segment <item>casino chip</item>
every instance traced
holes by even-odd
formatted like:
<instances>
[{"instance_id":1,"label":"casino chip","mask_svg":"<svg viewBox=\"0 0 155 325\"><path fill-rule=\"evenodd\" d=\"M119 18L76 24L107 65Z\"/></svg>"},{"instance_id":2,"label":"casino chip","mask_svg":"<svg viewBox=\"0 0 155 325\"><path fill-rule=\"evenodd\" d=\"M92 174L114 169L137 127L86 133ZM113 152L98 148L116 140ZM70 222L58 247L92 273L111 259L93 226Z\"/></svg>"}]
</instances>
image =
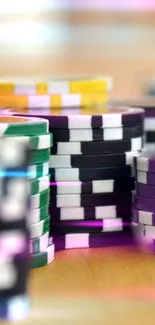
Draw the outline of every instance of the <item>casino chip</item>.
<instances>
[{"instance_id":1,"label":"casino chip","mask_svg":"<svg viewBox=\"0 0 155 325\"><path fill-rule=\"evenodd\" d=\"M54 244L50 244L49 246L40 252L38 253L32 253L31 256L31 269L37 268L45 266L49 264L54 260L55 246Z\"/></svg>"},{"instance_id":2,"label":"casino chip","mask_svg":"<svg viewBox=\"0 0 155 325\"><path fill-rule=\"evenodd\" d=\"M155 214L151 212L147 211L137 210L139 209L133 209L133 222L137 224L142 224L155 226Z\"/></svg>"},{"instance_id":3,"label":"casino chip","mask_svg":"<svg viewBox=\"0 0 155 325\"><path fill-rule=\"evenodd\" d=\"M51 204L50 208L51 220L51 224L60 220L64 221L67 220L90 220L107 219L111 219L120 218L123 216L128 219L131 218L131 203L130 201L128 205L126 205L122 201L120 205L99 206L77 207L65 207L59 208L55 207Z\"/></svg>"},{"instance_id":4,"label":"casino chip","mask_svg":"<svg viewBox=\"0 0 155 325\"><path fill-rule=\"evenodd\" d=\"M27 79L22 80L18 78L14 77L7 78L6 80L1 78L0 81L0 95L38 95L57 94L61 95L72 94L90 94L95 93L99 94L102 93L106 93L112 90L113 82L112 78L108 76L99 76L101 77L83 78L69 78L69 80L55 79L57 80L48 80L44 79L40 80L25 80Z\"/></svg>"},{"instance_id":5,"label":"casino chip","mask_svg":"<svg viewBox=\"0 0 155 325\"><path fill-rule=\"evenodd\" d=\"M50 238L50 243L54 243L55 247L55 252L67 249L84 248L108 247L117 246L128 245L126 246L131 245L133 244L133 240L130 231L123 232L117 231L115 232L97 233L91 234L87 233L79 234L68 234L57 236L52 237L54 238Z\"/></svg>"},{"instance_id":6,"label":"casino chip","mask_svg":"<svg viewBox=\"0 0 155 325\"><path fill-rule=\"evenodd\" d=\"M30 181L30 187L31 195L33 195L37 194L41 192L49 189L50 175L47 175L40 178L38 178L31 180Z\"/></svg>"},{"instance_id":7,"label":"casino chip","mask_svg":"<svg viewBox=\"0 0 155 325\"><path fill-rule=\"evenodd\" d=\"M85 182L51 182L50 188L50 192L53 194L59 195L74 194L90 194L105 193L122 192L132 190L135 188L135 180L136 179L133 178L129 179L123 179L121 184L119 180L114 180L116 179L110 180L97 180Z\"/></svg>"},{"instance_id":8,"label":"casino chip","mask_svg":"<svg viewBox=\"0 0 155 325\"><path fill-rule=\"evenodd\" d=\"M60 235L68 233L74 233L72 234L79 233L96 233L109 232L122 231L125 227L130 225L130 222L126 220L126 221L121 218L113 218L111 219L99 219L95 221L90 220L84 221L74 221L76 220L64 221L54 222L51 227L51 234L52 236L56 235Z\"/></svg>"},{"instance_id":9,"label":"casino chip","mask_svg":"<svg viewBox=\"0 0 155 325\"><path fill-rule=\"evenodd\" d=\"M42 164L32 165L28 167L28 171L29 179L33 179L43 177L47 175L48 175L49 171L49 161L46 162Z\"/></svg>"},{"instance_id":10,"label":"casino chip","mask_svg":"<svg viewBox=\"0 0 155 325\"><path fill-rule=\"evenodd\" d=\"M45 233L49 231L50 221L50 216L47 217L43 220L41 221L30 225L30 239L34 239L35 238L40 237L45 234Z\"/></svg>"},{"instance_id":11,"label":"casino chip","mask_svg":"<svg viewBox=\"0 0 155 325\"><path fill-rule=\"evenodd\" d=\"M30 240L29 243L30 254L37 253L39 253L43 251L48 247L49 241L49 232L46 232L43 236L35 238Z\"/></svg>"},{"instance_id":12,"label":"casino chip","mask_svg":"<svg viewBox=\"0 0 155 325\"><path fill-rule=\"evenodd\" d=\"M57 168L50 168L50 178L51 182L62 182L83 181L102 180L109 180L113 179L117 181L123 181L124 177L126 180L130 180L133 176L133 171L132 166L123 166L121 167L114 167L106 168L108 167L100 168Z\"/></svg>"},{"instance_id":13,"label":"casino chip","mask_svg":"<svg viewBox=\"0 0 155 325\"><path fill-rule=\"evenodd\" d=\"M125 140L135 138L142 137L144 133L144 130L143 123L132 126L122 127L116 127L110 128L112 127L100 128L91 128L89 129L85 128L77 129L73 128L60 130L61 129L56 129L52 128L53 137L55 142L83 142L100 141L121 140Z\"/></svg>"},{"instance_id":14,"label":"casino chip","mask_svg":"<svg viewBox=\"0 0 155 325\"><path fill-rule=\"evenodd\" d=\"M54 142L54 144L52 148L51 153L61 155L77 155L75 154L82 155L88 155L114 153L122 153L132 151L139 151L142 149L143 145L143 139L144 138L141 137L137 138L133 138L125 140L119 140L97 141L93 141L87 142L89 141L69 142Z\"/></svg>"},{"instance_id":15,"label":"casino chip","mask_svg":"<svg viewBox=\"0 0 155 325\"><path fill-rule=\"evenodd\" d=\"M47 205L41 206L41 208L30 210L29 217L28 219L29 225L35 224L46 219L48 217L49 213L49 204L45 204Z\"/></svg>"},{"instance_id":16,"label":"casino chip","mask_svg":"<svg viewBox=\"0 0 155 325\"><path fill-rule=\"evenodd\" d=\"M51 155L50 158L50 168L79 168L92 168L111 167L120 166L133 165L133 158L140 153L136 152L124 152L126 153L122 153L108 154L98 155L96 160L96 155Z\"/></svg>"}]
</instances>

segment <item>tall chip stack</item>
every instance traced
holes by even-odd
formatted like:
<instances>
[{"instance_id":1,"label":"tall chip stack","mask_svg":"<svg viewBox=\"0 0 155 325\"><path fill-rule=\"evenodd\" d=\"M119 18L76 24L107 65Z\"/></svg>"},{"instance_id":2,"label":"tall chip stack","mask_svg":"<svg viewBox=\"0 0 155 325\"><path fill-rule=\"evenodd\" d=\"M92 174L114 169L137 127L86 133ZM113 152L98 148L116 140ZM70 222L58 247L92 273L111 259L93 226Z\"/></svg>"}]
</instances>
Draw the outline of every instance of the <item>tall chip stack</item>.
<instances>
[{"instance_id":1,"label":"tall chip stack","mask_svg":"<svg viewBox=\"0 0 155 325\"><path fill-rule=\"evenodd\" d=\"M137 243L142 249L155 252L155 153L149 152L143 152L139 157L135 158L136 182L136 192L134 200L132 221L133 225L133 232L135 236L135 239Z\"/></svg>"},{"instance_id":2,"label":"tall chip stack","mask_svg":"<svg viewBox=\"0 0 155 325\"><path fill-rule=\"evenodd\" d=\"M30 143L31 153L29 164L28 173L31 196L31 200L30 209L28 217L28 221L30 234L30 239L29 243L31 258L31 268L34 268L47 265L53 261L54 257L54 245L48 245L50 225L49 205L50 201L50 182L49 169L50 149L52 145L52 134L49 133L49 124L47 120L39 119L30 117L0 116L0 121L6 119L10 123L8 128L4 129L4 135L11 136L16 136L16 138Z\"/></svg>"},{"instance_id":3,"label":"tall chip stack","mask_svg":"<svg viewBox=\"0 0 155 325\"><path fill-rule=\"evenodd\" d=\"M49 123L49 129L53 136L53 147L51 148L50 167L50 178L51 182L50 193L50 213L51 217L50 224L50 244L54 242L56 251L67 248L86 247L101 247L115 245L122 245L131 243L131 237L132 191L134 188L133 165L133 157L139 154L143 147L143 141L144 131L143 127L144 119L144 112L142 109L126 108L120 110L116 108L112 109L109 108L107 114L90 115L90 110L86 109L84 114L75 114L74 109L69 108L56 115L43 115L42 117L48 119Z\"/></svg>"},{"instance_id":4,"label":"tall chip stack","mask_svg":"<svg viewBox=\"0 0 155 325\"><path fill-rule=\"evenodd\" d=\"M29 298L27 290L28 285L29 265L29 247L28 243L29 237L29 231L27 221L27 216L29 212L30 199L30 195L28 179L28 165L30 157L29 144L24 142L19 138L10 137L4 136L12 133L11 129L13 125L9 124L9 120L5 117L0 119L0 321L15 321L22 320L29 315ZM14 132L16 128L14 124Z\"/></svg>"}]
</instances>

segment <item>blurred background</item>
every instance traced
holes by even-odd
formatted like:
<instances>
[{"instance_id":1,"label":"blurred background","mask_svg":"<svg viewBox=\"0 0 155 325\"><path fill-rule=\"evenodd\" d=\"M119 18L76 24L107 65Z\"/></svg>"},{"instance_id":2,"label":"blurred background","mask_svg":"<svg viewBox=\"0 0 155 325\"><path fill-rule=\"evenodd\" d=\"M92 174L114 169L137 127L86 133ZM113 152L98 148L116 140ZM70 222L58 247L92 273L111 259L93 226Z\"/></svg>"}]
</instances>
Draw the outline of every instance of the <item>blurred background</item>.
<instances>
[{"instance_id":1,"label":"blurred background","mask_svg":"<svg viewBox=\"0 0 155 325\"><path fill-rule=\"evenodd\" d=\"M111 74L114 78L114 86L113 97L123 97L140 94L142 83L148 78L154 74L155 70L154 60L155 56L155 2L152 0L132 0L128 1L120 0L80 0L76 1L68 0L29 0L25 1L17 0L0 0L0 75L39 75L62 76L79 74L87 76L93 74Z\"/></svg>"}]
</instances>

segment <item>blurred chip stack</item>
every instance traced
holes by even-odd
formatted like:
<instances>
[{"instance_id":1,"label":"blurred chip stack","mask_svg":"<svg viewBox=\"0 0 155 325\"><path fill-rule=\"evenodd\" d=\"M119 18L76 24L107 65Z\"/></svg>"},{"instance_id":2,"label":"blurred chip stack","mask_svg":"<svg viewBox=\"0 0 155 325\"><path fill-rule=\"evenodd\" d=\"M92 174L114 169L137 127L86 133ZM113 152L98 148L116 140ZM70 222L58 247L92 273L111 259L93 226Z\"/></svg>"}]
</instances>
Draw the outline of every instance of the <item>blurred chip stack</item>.
<instances>
[{"instance_id":1,"label":"blurred chip stack","mask_svg":"<svg viewBox=\"0 0 155 325\"><path fill-rule=\"evenodd\" d=\"M28 165L30 157L30 153L28 144L19 139L11 137L1 137L0 138L0 320L14 321L21 320L26 317L29 311L29 301L27 291L29 268L29 247L28 243L29 237L29 231L27 221L27 217L29 213L30 198L28 178ZM7 124L7 118L5 118L0 121L0 134L3 135L11 130L11 125Z\"/></svg>"},{"instance_id":2,"label":"blurred chip stack","mask_svg":"<svg viewBox=\"0 0 155 325\"><path fill-rule=\"evenodd\" d=\"M42 266L46 265L53 261L54 257L54 245L48 246L48 242L50 223L49 209L50 193L50 184L49 169L50 149L52 145L52 134L49 133L49 125L47 120L39 119L35 118L6 116L0 116L0 121L7 121L11 123L4 130L3 134L9 136L16 136L16 139L20 139L24 142L30 142L31 153L29 163L28 172L30 191L31 196L30 199L30 209L28 217L28 221L30 234L30 240L29 242L31 258L31 268ZM44 238L42 248L44 255L40 255L40 242L42 241L42 237Z\"/></svg>"},{"instance_id":3,"label":"blurred chip stack","mask_svg":"<svg viewBox=\"0 0 155 325\"><path fill-rule=\"evenodd\" d=\"M133 220L133 231L137 242L143 249L155 252L155 153L143 152L139 157L135 158L136 182L136 192L134 200L133 213L132 222Z\"/></svg>"}]
</instances>

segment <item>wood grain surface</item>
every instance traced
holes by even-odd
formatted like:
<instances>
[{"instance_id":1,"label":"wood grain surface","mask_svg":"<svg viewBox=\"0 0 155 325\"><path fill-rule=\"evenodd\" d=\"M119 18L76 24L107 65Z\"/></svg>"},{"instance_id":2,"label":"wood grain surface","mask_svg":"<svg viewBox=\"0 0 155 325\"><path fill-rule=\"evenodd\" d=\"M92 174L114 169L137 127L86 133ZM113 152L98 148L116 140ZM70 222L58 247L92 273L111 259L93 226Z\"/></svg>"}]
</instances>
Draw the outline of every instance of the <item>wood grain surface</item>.
<instances>
[{"instance_id":1,"label":"wood grain surface","mask_svg":"<svg viewBox=\"0 0 155 325\"><path fill-rule=\"evenodd\" d=\"M30 287L30 294L32 298L32 309L31 316L22 324L71 325L139 325L154 324L155 320L155 260L154 256L142 253L132 248L107 248L105 249L87 249L66 251L57 253L55 260L51 265L31 272ZM155 70L154 60L155 56L155 44L154 40L155 20L151 14L134 16L134 14L114 17L91 13L68 15L54 15L48 13L35 18L35 21L43 21L46 27L42 36L45 40L40 46L32 42L29 46L21 45L14 47L6 43L0 51L0 65L1 75L39 75L62 76L74 74L81 75L111 74L114 78L114 88L111 98L118 98L130 97L141 93L145 80L154 74ZM21 19L16 16L16 21ZM50 36L47 39L47 32Z\"/></svg>"}]
</instances>

